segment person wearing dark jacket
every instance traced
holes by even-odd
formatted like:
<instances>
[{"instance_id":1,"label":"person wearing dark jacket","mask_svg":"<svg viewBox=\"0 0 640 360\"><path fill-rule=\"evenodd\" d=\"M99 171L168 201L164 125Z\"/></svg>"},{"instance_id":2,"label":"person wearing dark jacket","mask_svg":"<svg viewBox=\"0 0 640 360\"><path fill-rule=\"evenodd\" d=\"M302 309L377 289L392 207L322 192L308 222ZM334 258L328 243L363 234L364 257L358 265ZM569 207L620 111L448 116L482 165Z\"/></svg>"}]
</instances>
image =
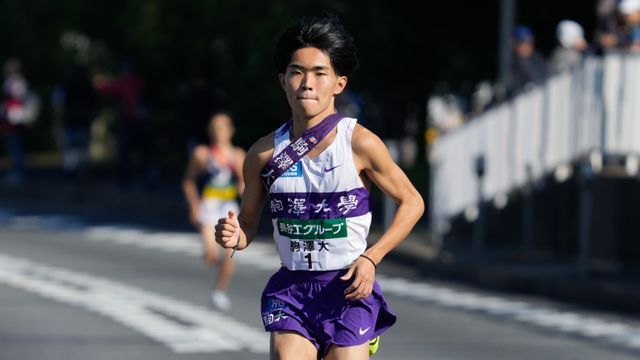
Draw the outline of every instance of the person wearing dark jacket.
<instances>
[{"instance_id":1,"label":"person wearing dark jacket","mask_svg":"<svg viewBox=\"0 0 640 360\"><path fill-rule=\"evenodd\" d=\"M511 97L522 91L528 85L540 82L546 78L547 74L547 70L544 58L535 48L535 39L533 31L528 26L520 25L515 28L512 35L513 45L513 56L510 73L507 82L507 95Z\"/></svg>"}]
</instances>

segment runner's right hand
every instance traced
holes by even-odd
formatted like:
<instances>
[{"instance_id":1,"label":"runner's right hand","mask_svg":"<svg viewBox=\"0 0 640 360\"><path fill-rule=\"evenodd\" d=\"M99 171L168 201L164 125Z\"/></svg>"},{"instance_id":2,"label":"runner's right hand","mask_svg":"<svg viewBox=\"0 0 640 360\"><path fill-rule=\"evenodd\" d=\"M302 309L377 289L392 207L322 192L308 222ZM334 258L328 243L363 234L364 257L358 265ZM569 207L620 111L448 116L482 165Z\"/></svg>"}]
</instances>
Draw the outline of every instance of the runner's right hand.
<instances>
[{"instance_id":1,"label":"runner's right hand","mask_svg":"<svg viewBox=\"0 0 640 360\"><path fill-rule=\"evenodd\" d=\"M234 248L238 244L240 233L240 226L236 214L232 211L228 211L228 217L219 219L218 223L215 227L215 241L225 248Z\"/></svg>"}]
</instances>

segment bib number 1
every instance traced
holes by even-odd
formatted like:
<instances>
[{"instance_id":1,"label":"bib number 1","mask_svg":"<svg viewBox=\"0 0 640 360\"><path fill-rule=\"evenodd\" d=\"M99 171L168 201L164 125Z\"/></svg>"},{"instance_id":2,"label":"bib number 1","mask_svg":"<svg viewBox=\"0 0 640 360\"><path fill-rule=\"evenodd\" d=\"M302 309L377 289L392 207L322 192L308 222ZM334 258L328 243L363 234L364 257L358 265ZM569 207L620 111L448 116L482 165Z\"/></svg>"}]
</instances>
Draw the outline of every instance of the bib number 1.
<instances>
[{"instance_id":1,"label":"bib number 1","mask_svg":"<svg viewBox=\"0 0 640 360\"><path fill-rule=\"evenodd\" d=\"M311 253L309 253L303 257L306 259L307 259L308 265L308 269L312 269L312 266Z\"/></svg>"}]
</instances>

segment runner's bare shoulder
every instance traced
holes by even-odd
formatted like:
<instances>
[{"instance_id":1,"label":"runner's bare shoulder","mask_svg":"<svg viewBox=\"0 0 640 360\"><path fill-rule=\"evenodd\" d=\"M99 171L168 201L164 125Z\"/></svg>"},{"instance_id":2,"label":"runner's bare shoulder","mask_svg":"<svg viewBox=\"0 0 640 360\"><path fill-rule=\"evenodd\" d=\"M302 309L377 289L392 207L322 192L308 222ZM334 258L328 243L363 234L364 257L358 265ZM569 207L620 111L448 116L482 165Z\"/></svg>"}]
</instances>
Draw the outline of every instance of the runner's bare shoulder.
<instances>
[{"instance_id":1,"label":"runner's bare shoulder","mask_svg":"<svg viewBox=\"0 0 640 360\"><path fill-rule=\"evenodd\" d=\"M206 167L207 161L210 155L210 149L208 146L204 145L198 145L193 149L192 153L192 157L195 161L200 167Z\"/></svg>"},{"instance_id":2,"label":"runner's bare shoulder","mask_svg":"<svg viewBox=\"0 0 640 360\"><path fill-rule=\"evenodd\" d=\"M368 165L370 161L370 157L380 150L387 150L381 139L375 134L365 127L357 123L355 126L352 137L352 149L353 151L360 161L364 162L364 165Z\"/></svg>"},{"instance_id":3,"label":"runner's bare shoulder","mask_svg":"<svg viewBox=\"0 0 640 360\"><path fill-rule=\"evenodd\" d=\"M245 170L248 170L256 172L260 172L262 169L273 156L274 148L274 133L276 132L272 132L267 135L263 137L258 140L251 146L246 155L245 164Z\"/></svg>"}]
</instances>

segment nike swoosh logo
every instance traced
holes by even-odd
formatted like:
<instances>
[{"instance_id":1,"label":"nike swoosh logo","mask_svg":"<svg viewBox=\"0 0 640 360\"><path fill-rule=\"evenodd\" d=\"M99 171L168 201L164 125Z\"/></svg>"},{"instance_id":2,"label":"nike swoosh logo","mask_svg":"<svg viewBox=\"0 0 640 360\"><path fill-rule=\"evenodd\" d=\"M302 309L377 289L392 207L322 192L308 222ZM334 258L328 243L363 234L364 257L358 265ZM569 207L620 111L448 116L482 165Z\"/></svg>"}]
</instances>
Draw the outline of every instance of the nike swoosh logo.
<instances>
[{"instance_id":1,"label":"nike swoosh logo","mask_svg":"<svg viewBox=\"0 0 640 360\"><path fill-rule=\"evenodd\" d=\"M364 335L370 328L370 327L365 328L367 329L363 329L361 328L359 329L359 333L360 335Z\"/></svg>"},{"instance_id":2,"label":"nike swoosh logo","mask_svg":"<svg viewBox=\"0 0 640 360\"><path fill-rule=\"evenodd\" d=\"M326 165L323 170L326 174L327 173L335 169L340 166L342 166L342 164L340 164L335 166L334 166L330 168L326 168Z\"/></svg>"},{"instance_id":3,"label":"nike swoosh logo","mask_svg":"<svg viewBox=\"0 0 640 360\"><path fill-rule=\"evenodd\" d=\"M260 174L263 177L267 177L271 176L271 175L274 171L272 168L269 172L265 173L264 172Z\"/></svg>"}]
</instances>

